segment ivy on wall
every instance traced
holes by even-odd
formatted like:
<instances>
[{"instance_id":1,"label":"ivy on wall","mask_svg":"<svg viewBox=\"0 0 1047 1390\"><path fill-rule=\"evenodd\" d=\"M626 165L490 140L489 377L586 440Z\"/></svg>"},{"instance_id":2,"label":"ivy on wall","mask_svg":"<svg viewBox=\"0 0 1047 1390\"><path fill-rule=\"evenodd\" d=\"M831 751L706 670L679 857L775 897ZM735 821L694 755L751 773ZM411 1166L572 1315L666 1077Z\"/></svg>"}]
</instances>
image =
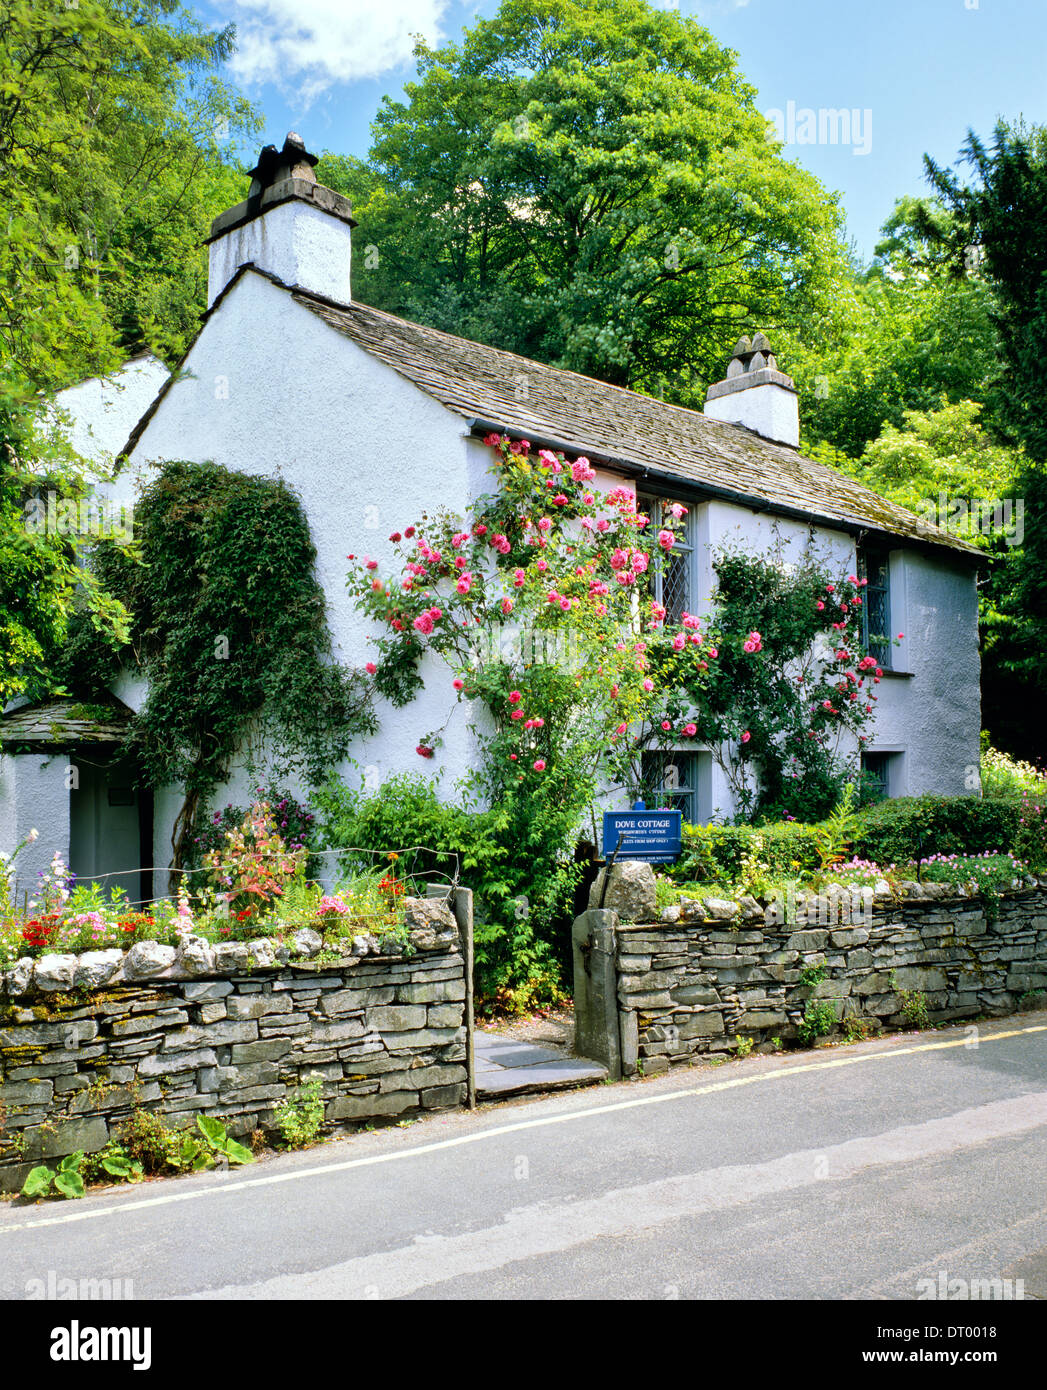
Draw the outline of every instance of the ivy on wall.
<instances>
[{"instance_id":1,"label":"ivy on wall","mask_svg":"<svg viewBox=\"0 0 1047 1390\"><path fill-rule=\"evenodd\" d=\"M98 561L105 585L132 613L130 644L100 654L96 643L79 642L83 686L94 687L128 665L148 680L148 698L132 724L131 747L146 781L155 786L178 784L185 794L172 837L175 868L185 860L202 805L228 775L235 757L265 756L276 773L299 771L316 784L344 757L352 738L375 729L370 692L361 673L332 661L324 595L314 573L315 551L300 501L285 482L242 474L211 463L169 462L144 491L135 509L136 556L108 547Z\"/></svg>"}]
</instances>

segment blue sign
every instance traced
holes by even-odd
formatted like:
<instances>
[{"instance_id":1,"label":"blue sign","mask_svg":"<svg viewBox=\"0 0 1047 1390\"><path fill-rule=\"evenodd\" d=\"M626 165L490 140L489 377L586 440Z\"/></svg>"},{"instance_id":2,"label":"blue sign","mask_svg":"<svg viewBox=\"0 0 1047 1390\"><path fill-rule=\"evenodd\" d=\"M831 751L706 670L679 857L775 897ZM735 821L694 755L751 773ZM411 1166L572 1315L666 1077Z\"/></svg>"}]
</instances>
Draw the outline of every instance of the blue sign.
<instances>
[{"instance_id":1,"label":"blue sign","mask_svg":"<svg viewBox=\"0 0 1047 1390\"><path fill-rule=\"evenodd\" d=\"M603 854L606 861L614 852L620 835L624 836L617 854L618 859L642 860L653 863L673 861L680 855L682 842L682 810L647 810L641 809L624 812L605 812L603 818Z\"/></svg>"}]
</instances>

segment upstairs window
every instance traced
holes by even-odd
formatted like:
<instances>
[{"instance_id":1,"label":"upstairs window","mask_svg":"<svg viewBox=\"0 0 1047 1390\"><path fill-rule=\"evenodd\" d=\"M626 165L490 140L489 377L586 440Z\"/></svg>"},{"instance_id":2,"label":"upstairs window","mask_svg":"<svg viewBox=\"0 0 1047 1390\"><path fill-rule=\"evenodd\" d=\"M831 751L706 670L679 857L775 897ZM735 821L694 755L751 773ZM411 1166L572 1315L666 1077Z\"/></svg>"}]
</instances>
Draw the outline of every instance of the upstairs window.
<instances>
[{"instance_id":1,"label":"upstairs window","mask_svg":"<svg viewBox=\"0 0 1047 1390\"><path fill-rule=\"evenodd\" d=\"M883 667L890 667L892 649L890 640L891 622L889 554L887 550L861 546L858 551L859 576L869 581L863 593L862 622L862 634L865 650Z\"/></svg>"},{"instance_id":2,"label":"upstairs window","mask_svg":"<svg viewBox=\"0 0 1047 1390\"><path fill-rule=\"evenodd\" d=\"M695 605L693 570L693 509L690 505L681 503L687 510L677 542L671 552L663 552L654 540L663 523L664 512L674 499L639 495L637 503L639 510L649 516L650 520L644 533L648 540L651 552L651 562L648 572L650 598L666 607L666 623L678 623L685 612L693 612Z\"/></svg>"}]
</instances>

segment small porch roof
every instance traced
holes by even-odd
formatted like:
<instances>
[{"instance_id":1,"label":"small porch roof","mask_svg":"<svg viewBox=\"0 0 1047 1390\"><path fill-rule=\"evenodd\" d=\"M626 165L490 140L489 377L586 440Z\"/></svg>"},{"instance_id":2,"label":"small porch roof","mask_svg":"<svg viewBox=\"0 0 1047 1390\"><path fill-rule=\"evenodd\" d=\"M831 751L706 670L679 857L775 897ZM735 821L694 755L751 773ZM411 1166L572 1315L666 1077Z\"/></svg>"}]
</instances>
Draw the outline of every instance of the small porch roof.
<instances>
[{"instance_id":1,"label":"small porch roof","mask_svg":"<svg viewBox=\"0 0 1047 1390\"><path fill-rule=\"evenodd\" d=\"M85 745L116 745L124 740L132 715L131 709L113 695L102 701L84 702L66 698L59 698L26 704L9 710L0 717L0 750L11 754L19 752L53 751Z\"/></svg>"}]
</instances>

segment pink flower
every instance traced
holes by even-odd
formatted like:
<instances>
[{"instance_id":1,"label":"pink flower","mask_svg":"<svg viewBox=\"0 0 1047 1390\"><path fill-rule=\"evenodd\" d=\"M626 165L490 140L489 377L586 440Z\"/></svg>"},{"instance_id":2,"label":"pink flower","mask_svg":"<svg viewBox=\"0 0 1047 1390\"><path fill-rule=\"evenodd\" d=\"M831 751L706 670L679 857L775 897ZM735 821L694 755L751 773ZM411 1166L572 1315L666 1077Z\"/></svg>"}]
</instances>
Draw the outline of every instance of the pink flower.
<instances>
[{"instance_id":1,"label":"pink flower","mask_svg":"<svg viewBox=\"0 0 1047 1390\"><path fill-rule=\"evenodd\" d=\"M684 726L683 730L684 736L693 737L697 731L695 723L689 723Z\"/></svg>"},{"instance_id":2,"label":"pink flower","mask_svg":"<svg viewBox=\"0 0 1047 1390\"><path fill-rule=\"evenodd\" d=\"M588 506L594 505L595 500L594 495L590 492L583 493L583 502Z\"/></svg>"},{"instance_id":3,"label":"pink flower","mask_svg":"<svg viewBox=\"0 0 1047 1390\"><path fill-rule=\"evenodd\" d=\"M521 568L514 569L514 576L513 581L514 587L522 587L525 581L525 571Z\"/></svg>"},{"instance_id":4,"label":"pink flower","mask_svg":"<svg viewBox=\"0 0 1047 1390\"><path fill-rule=\"evenodd\" d=\"M550 531L553 527L553 523L551 519L547 517L541 517L537 523L538 529L544 532Z\"/></svg>"},{"instance_id":5,"label":"pink flower","mask_svg":"<svg viewBox=\"0 0 1047 1390\"><path fill-rule=\"evenodd\" d=\"M456 587L458 593L464 596L469 594L471 587L471 575L467 573L463 573L457 582Z\"/></svg>"},{"instance_id":6,"label":"pink flower","mask_svg":"<svg viewBox=\"0 0 1047 1390\"><path fill-rule=\"evenodd\" d=\"M452 683L453 687L456 691L462 691L464 688L464 681L460 678L455 678Z\"/></svg>"},{"instance_id":7,"label":"pink flower","mask_svg":"<svg viewBox=\"0 0 1047 1390\"><path fill-rule=\"evenodd\" d=\"M677 520L681 520L686 513L687 509L679 503L671 503L669 509L671 515Z\"/></svg>"},{"instance_id":8,"label":"pink flower","mask_svg":"<svg viewBox=\"0 0 1047 1390\"><path fill-rule=\"evenodd\" d=\"M654 689L654 682L649 678L645 678L642 683L642 687L646 693L651 693Z\"/></svg>"},{"instance_id":9,"label":"pink flower","mask_svg":"<svg viewBox=\"0 0 1047 1390\"><path fill-rule=\"evenodd\" d=\"M672 549L675 542L675 538L673 532L667 529L663 529L658 532L657 540L660 546L667 551Z\"/></svg>"},{"instance_id":10,"label":"pink flower","mask_svg":"<svg viewBox=\"0 0 1047 1390\"><path fill-rule=\"evenodd\" d=\"M519 709L514 709L510 716L511 720L518 720L524 718L524 712Z\"/></svg>"},{"instance_id":11,"label":"pink flower","mask_svg":"<svg viewBox=\"0 0 1047 1390\"><path fill-rule=\"evenodd\" d=\"M686 639L683 633L674 635L672 643L674 650L679 651L683 650L686 644Z\"/></svg>"},{"instance_id":12,"label":"pink flower","mask_svg":"<svg viewBox=\"0 0 1047 1390\"><path fill-rule=\"evenodd\" d=\"M504 615L508 616L513 610L514 605L512 599L508 597L504 597L501 602L501 610Z\"/></svg>"},{"instance_id":13,"label":"pink flower","mask_svg":"<svg viewBox=\"0 0 1047 1390\"><path fill-rule=\"evenodd\" d=\"M371 662L366 662L365 669L369 675L373 675L377 672L377 667L375 663Z\"/></svg>"},{"instance_id":14,"label":"pink flower","mask_svg":"<svg viewBox=\"0 0 1047 1390\"><path fill-rule=\"evenodd\" d=\"M426 745L418 745L416 748L416 753L421 756L428 758L432 758L434 755L434 750Z\"/></svg>"},{"instance_id":15,"label":"pink flower","mask_svg":"<svg viewBox=\"0 0 1047 1390\"><path fill-rule=\"evenodd\" d=\"M413 627L419 632L424 635L428 635L432 633L433 629L433 621L429 612L424 612L413 620Z\"/></svg>"},{"instance_id":16,"label":"pink flower","mask_svg":"<svg viewBox=\"0 0 1047 1390\"><path fill-rule=\"evenodd\" d=\"M648 557L644 552L635 552L632 557L632 567L634 572L638 574L646 572L649 564Z\"/></svg>"},{"instance_id":17,"label":"pink flower","mask_svg":"<svg viewBox=\"0 0 1047 1390\"><path fill-rule=\"evenodd\" d=\"M560 606L563 611L569 611L571 604L571 600L563 596L560 600Z\"/></svg>"},{"instance_id":18,"label":"pink flower","mask_svg":"<svg viewBox=\"0 0 1047 1390\"><path fill-rule=\"evenodd\" d=\"M670 730L671 726L670 721L662 721L661 726L662 730L666 731Z\"/></svg>"},{"instance_id":19,"label":"pink flower","mask_svg":"<svg viewBox=\"0 0 1047 1390\"><path fill-rule=\"evenodd\" d=\"M428 610L430 616L434 622L438 620L442 617L442 610L437 607L433 607Z\"/></svg>"},{"instance_id":20,"label":"pink flower","mask_svg":"<svg viewBox=\"0 0 1047 1390\"><path fill-rule=\"evenodd\" d=\"M536 759L533 765L534 770L539 772L544 771L546 767L546 763L544 759Z\"/></svg>"},{"instance_id":21,"label":"pink flower","mask_svg":"<svg viewBox=\"0 0 1047 1390\"><path fill-rule=\"evenodd\" d=\"M378 562L373 559L369 559L365 561L365 567L369 570L374 570L378 567Z\"/></svg>"},{"instance_id":22,"label":"pink flower","mask_svg":"<svg viewBox=\"0 0 1047 1390\"><path fill-rule=\"evenodd\" d=\"M743 744L748 742L751 738L751 734L747 729L741 736L741 741Z\"/></svg>"},{"instance_id":23,"label":"pink flower","mask_svg":"<svg viewBox=\"0 0 1047 1390\"><path fill-rule=\"evenodd\" d=\"M604 534L609 528L610 524L609 520L605 518L602 518L596 522L596 526L597 530Z\"/></svg>"},{"instance_id":24,"label":"pink flower","mask_svg":"<svg viewBox=\"0 0 1047 1390\"><path fill-rule=\"evenodd\" d=\"M708 650L708 656L712 659L717 658L718 654L718 648L714 647L710 647Z\"/></svg>"},{"instance_id":25,"label":"pink flower","mask_svg":"<svg viewBox=\"0 0 1047 1390\"><path fill-rule=\"evenodd\" d=\"M539 558L535 563L538 570L543 573L548 570L549 566L547 561L543 558Z\"/></svg>"},{"instance_id":26,"label":"pink flower","mask_svg":"<svg viewBox=\"0 0 1047 1390\"><path fill-rule=\"evenodd\" d=\"M832 584L828 584L826 587L826 593L833 593L835 590L835 586Z\"/></svg>"},{"instance_id":27,"label":"pink flower","mask_svg":"<svg viewBox=\"0 0 1047 1390\"><path fill-rule=\"evenodd\" d=\"M558 493L552 500L554 505L563 506L567 504L568 500L567 496L562 493Z\"/></svg>"},{"instance_id":28,"label":"pink flower","mask_svg":"<svg viewBox=\"0 0 1047 1390\"><path fill-rule=\"evenodd\" d=\"M825 607L824 601L818 600L816 603L816 611L823 611Z\"/></svg>"},{"instance_id":29,"label":"pink flower","mask_svg":"<svg viewBox=\"0 0 1047 1390\"><path fill-rule=\"evenodd\" d=\"M522 700L522 695L520 691L514 690L508 695L508 702L513 705L518 705Z\"/></svg>"},{"instance_id":30,"label":"pink flower","mask_svg":"<svg viewBox=\"0 0 1047 1390\"><path fill-rule=\"evenodd\" d=\"M486 525L479 523L473 527L473 531L476 536L481 537L485 535L488 529Z\"/></svg>"}]
</instances>

